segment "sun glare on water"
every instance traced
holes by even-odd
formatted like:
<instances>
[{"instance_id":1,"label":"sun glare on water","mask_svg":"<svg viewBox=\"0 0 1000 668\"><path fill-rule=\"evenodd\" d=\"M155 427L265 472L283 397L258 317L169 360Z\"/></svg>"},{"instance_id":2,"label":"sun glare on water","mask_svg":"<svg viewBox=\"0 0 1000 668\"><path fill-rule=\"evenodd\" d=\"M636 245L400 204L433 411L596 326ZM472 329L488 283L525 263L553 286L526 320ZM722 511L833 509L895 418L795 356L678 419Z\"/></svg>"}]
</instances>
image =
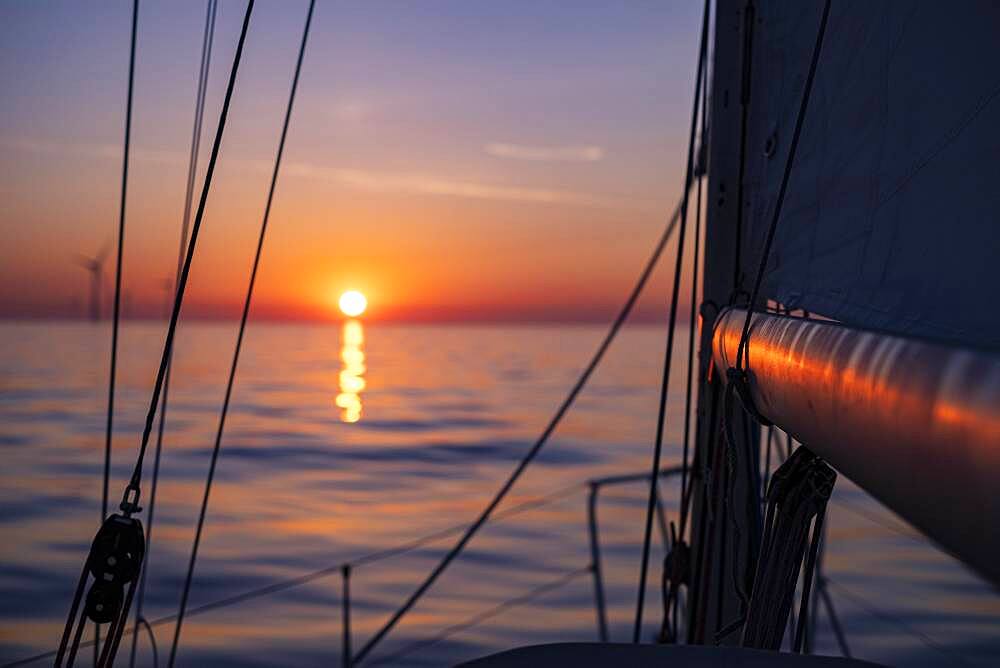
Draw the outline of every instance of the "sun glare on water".
<instances>
[{"instance_id":1,"label":"sun glare on water","mask_svg":"<svg viewBox=\"0 0 1000 668\"><path fill-rule=\"evenodd\" d=\"M339 299L339 308L347 317L358 317L367 309L367 299L361 292L354 290L343 292Z\"/></svg>"}]
</instances>

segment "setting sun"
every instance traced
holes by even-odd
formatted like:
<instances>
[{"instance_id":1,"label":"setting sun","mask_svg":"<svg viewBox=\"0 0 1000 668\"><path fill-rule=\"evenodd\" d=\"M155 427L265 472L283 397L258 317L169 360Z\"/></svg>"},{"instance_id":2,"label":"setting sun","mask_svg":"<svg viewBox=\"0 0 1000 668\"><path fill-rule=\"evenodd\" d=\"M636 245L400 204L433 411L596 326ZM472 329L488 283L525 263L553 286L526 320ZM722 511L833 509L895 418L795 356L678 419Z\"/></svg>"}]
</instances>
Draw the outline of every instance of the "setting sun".
<instances>
[{"instance_id":1,"label":"setting sun","mask_svg":"<svg viewBox=\"0 0 1000 668\"><path fill-rule=\"evenodd\" d=\"M360 291L351 290L343 293L339 299L339 309L346 315L350 317L356 317L361 315L367 309L367 299Z\"/></svg>"}]
</instances>

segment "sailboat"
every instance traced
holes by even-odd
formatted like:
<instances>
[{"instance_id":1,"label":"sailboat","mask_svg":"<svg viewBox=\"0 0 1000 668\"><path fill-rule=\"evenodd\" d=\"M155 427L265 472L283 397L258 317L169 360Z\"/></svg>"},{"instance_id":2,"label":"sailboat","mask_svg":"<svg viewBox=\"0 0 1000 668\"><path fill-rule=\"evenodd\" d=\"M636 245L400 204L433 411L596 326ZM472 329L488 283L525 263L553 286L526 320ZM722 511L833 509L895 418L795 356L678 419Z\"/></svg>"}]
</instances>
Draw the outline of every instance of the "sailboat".
<instances>
[{"instance_id":1,"label":"sailboat","mask_svg":"<svg viewBox=\"0 0 1000 668\"><path fill-rule=\"evenodd\" d=\"M348 567L344 567L344 666L361 665L483 526L557 426L631 309L671 231L679 229L660 417L649 481L649 499L634 643L566 643L517 648L469 662L470 666L614 665L873 666L856 658L809 655L810 605L825 585L816 572L827 500L841 475L882 501L995 587L1000 583L1000 511L1000 318L992 304L1000 237L991 221L1000 207L996 161L1000 148L1000 85L984 65L995 58L1000 6L972 2L943 9L922 3L790 3L777 0L718 0L705 6L683 201L622 313L556 416L475 522L463 530L455 546L375 635L355 653L350 647ZM650 566L649 533L660 479L660 448L688 217L695 217L695 256L699 352L691 370L691 458L683 461L679 526L662 564L664 618L658 643L641 643L643 598ZM112 624L100 662L112 666L144 558L138 483L129 483L119 513L110 516L95 539L70 611L57 666L74 626L77 645L85 620ZM225 122L224 108L169 327L174 327ZM773 472L761 448L778 429L799 444ZM250 1L236 58L238 64L252 5ZM158 401L154 392L146 438ZM172 334L168 334L163 365L169 357ZM88 572L95 582L84 599ZM589 568L600 585L597 560Z\"/></svg>"}]
</instances>

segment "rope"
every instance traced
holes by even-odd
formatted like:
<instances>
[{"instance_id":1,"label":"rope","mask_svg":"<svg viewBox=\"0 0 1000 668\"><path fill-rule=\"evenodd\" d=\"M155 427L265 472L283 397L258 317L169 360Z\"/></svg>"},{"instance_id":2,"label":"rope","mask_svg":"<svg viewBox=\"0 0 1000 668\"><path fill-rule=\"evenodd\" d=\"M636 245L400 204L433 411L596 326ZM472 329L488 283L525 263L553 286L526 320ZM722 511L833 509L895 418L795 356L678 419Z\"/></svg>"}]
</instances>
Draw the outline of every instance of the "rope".
<instances>
[{"instance_id":1,"label":"rope","mask_svg":"<svg viewBox=\"0 0 1000 668\"><path fill-rule=\"evenodd\" d=\"M103 470L102 501L100 521L103 522L107 515L110 478L117 357L122 279L123 253L129 160L134 84L134 75L137 29L138 0L133 0L130 45L123 151L122 178L119 213L118 240L116 259L115 284L108 392ZM100 625L95 623L95 665L98 657L97 652L100 640Z\"/></svg>"},{"instance_id":2,"label":"rope","mask_svg":"<svg viewBox=\"0 0 1000 668\"><path fill-rule=\"evenodd\" d=\"M120 507L123 515L114 515L108 518L98 533L99 538L106 527L127 526L131 536L138 542L138 547L144 552L145 542L139 522L130 516L140 510L138 506L142 466L163 384L165 371L170 353L189 272L223 134L254 1L249 0L229 80L195 221L169 323L164 347L153 390L137 459L129 482L126 487ZM113 664L116 650L124 629L124 624L137 584L132 579L121 613L121 619L114 624L116 635L111 641L110 652L106 650L96 662ZM85 563L81 581L71 606L71 613L66 625L58 654L60 658L65 650L70 630L79 605L87 575L87 569L98 546L96 540ZM77 633L71 648L70 661L71 666L81 634ZM137 577L141 571L142 557L140 552L135 568L136 572L129 575ZM137 10L137 0L132 5ZM134 12L133 23L137 20Z\"/></svg>"},{"instance_id":3,"label":"rope","mask_svg":"<svg viewBox=\"0 0 1000 668\"><path fill-rule=\"evenodd\" d=\"M458 525L430 533L398 546L361 555L351 560L326 567L298 576L194 607L185 612L190 617L284 591L315 581L342 571L344 567L354 568L412 552L426 545L466 530L469 525ZM497 521L556 503L585 487L623 484L647 479L648 473L609 476L567 486L543 496L526 500L492 516L491 521ZM1 668L11 668L56 656L56 651L49 651L6 664ZM173 614L146 623L154 627L174 622L178 615ZM660 470L660 477L678 474L679 468L673 467ZM94 641L86 641L81 646L92 646ZM125 633L138 632L134 629Z\"/></svg>"},{"instance_id":4,"label":"rope","mask_svg":"<svg viewBox=\"0 0 1000 668\"><path fill-rule=\"evenodd\" d=\"M445 538L461 533L469 528L469 524L458 524L420 537L399 546L369 553L356 558L345 564L354 567L366 565L411 552L424 546ZM494 521L521 514L528 511L550 505L583 488L581 484L577 483L557 490L545 496L523 502L504 511L498 512L490 519Z\"/></svg>"},{"instance_id":5,"label":"rope","mask_svg":"<svg viewBox=\"0 0 1000 668\"><path fill-rule=\"evenodd\" d=\"M705 441L708 450L701 462L699 496L705 512L705 521L699 522L696 536L692 525L692 553L702 555L692 565L691 582L688 598L689 604L688 625L686 636L687 644L693 644L704 642L704 628L708 621L706 608L708 603L705 591L710 577L706 564L711 560L715 539L715 514L719 495L713 492L718 482L721 447L717 443L719 430L718 426L719 392L716 384L709 384L708 389L708 409L704 416L708 436ZM713 365L709 359L706 371L706 380L711 380ZM689 498L693 495L694 486L689 486L688 491Z\"/></svg>"},{"instance_id":6,"label":"rope","mask_svg":"<svg viewBox=\"0 0 1000 668\"><path fill-rule=\"evenodd\" d=\"M166 368L172 349L173 341L194 254L220 149L236 79L255 0L248 0L247 7L234 59L206 172L204 184L200 197L172 309L163 350L155 381L150 403L145 420L138 456L121 504L123 512L128 516L139 510L138 504L143 463L163 385Z\"/></svg>"},{"instance_id":7,"label":"rope","mask_svg":"<svg viewBox=\"0 0 1000 668\"><path fill-rule=\"evenodd\" d=\"M108 396L108 406L106 420L101 522L106 518L108 502L116 376L118 337L120 322L120 301L122 281L123 247L124 238L131 128L134 84L134 74L137 28L138 0L133 0L125 127L121 193L120 198L117 253L116 258L115 284Z\"/></svg>"},{"instance_id":8,"label":"rope","mask_svg":"<svg viewBox=\"0 0 1000 668\"><path fill-rule=\"evenodd\" d=\"M509 600L464 622L448 628L432 642L424 641L418 644L424 646L438 642L449 636L488 620L506 610L528 602L544 594L555 590L580 576L591 572L591 565L570 572L556 580L536 588L514 599ZM250 592L192 608L187 612L187 616L195 616L250 599L265 594ZM55 655L54 650L21 659L3 665L2 668L16 668L50 658ZM155 640L152 635L152 628L172 623L178 618L175 614L148 621L144 618L140 623L147 628L155 649ZM383 663L401 653L376 659L374 663ZM94 640L79 643L81 647L93 646ZM331 573L339 571L342 566L338 565ZM135 633L132 628L124 633L129 634ZM418 648L412 648L405 653L409 653Z\"/></svg>"},{"instance_id":9,"label":"rope","mask_svg":"<svg viewBox=\"0 0 1000 668\"><path fill-rule=\"evenodd\" d=\"M755 561L761 553L758 536L768 533L762 527L759 491L760 487L759 472L752 467L751 438L744 433L744 441L738 441L733 430L733 413L735 393L735 385L731 383L725 388L722 416L722 434L726 458L727 482L724 495L724 513L729 519L733 538L731 549L731 575L733 587L738 599L739 611L738 620L745 620L749 606L749 597L748 590L753 590L753 574L749 564ZM747 464L746 479L753 482L748 487L748 495L755 497L751 509L754 525L748 533L748 559L741 560L740 555L743 533L743 529L735 510L734 496L739 473L738 466L740 455L737 449L737 443L742 443L744 447L743 457ZM741 411L739 416L745 427L749 427L746 411ZM737 628L731 624L725 627L725 634ZM724 631L720 631L716 638L721 638ZM740 564L745 564L741 574Z\"/></svg>"},{"instance_id":10,"label":"rope","mask_svg":"<svg viewBox=\"0 0 1000 668\"><path fill-rule=\"evenodd\" d=\"M476 626L508 610L530 602L548 593L560 589L579 577L592 572L593 566L589 565L569 572L554 580L539 586L519 596L501 603L460 623L448 627L434 637L408 644L396 652L374 659L370 665L390 663L419 650L427 648L463 631Z\"/></svg>"},{"instance_id":11,"label":"rope","mask_svg":"<svg viewBox=\"0 0 1000 668\"><path fill-rule=\"evenodd\" d=\"M689 139L686 170L680 217L681 221L675 262L668 323L667 339L661 383L657 424L651 470L650 489L647 503L635 618L632 641L637 644L640 640L646 585L657 485L657 472L660 467L673 348L683 261L690 187L693 181L693 157L706 54L710 4L709 0L705 0Z\"/></svg>"},{"instance_id":12,"label":"rope","mask_svg":"<svg viewBox=\"0 0 1000 668\"><path fill-rule=\"evenodd\" d=\"M196 529L189 563L182 592L177 621L168 661L170 668L174 665L199 546L202 534L213 481L236 374L264 242L289 126L316 0L310 0L282 129L252 267L224 397Z\"/></svg>"},{"instance_id":13,"label":"rope","mask_svg":"<svg viewBox=\"0 0 1000 668\"><path fill-rule=\"evenodd\" d=\"M689 552L689 545L684 538L688 521L691 488L688 483L690 426L691 422L693 374L697 373L694 352L698 296L702 198L702 187L707 164L708 135L707 130L708 74L706 66L703 72L701 112L701 131L698 162L695 169L697 180L692 282L690 304L687 369L685 400L685 412L681 474L681 486L679 524L676 540L672 542L675 548ZM660 638L666 638L665 631L670 627L672 643L679 639L678 630L679 583L675 582L666 589L668 595L664 597L664 618ZM668 578L667 563L669 553L664 562L664 579ZM690 588L690 564L688 559L687 584ZM683 575L684 571L679 571L673 575Z\"/></svg>"},{"instance_id":14,"label":"rope","mask_svg":"<svg viewBox=\"0 0 1000 668\"><path fill-rule=\"evenodd\" d=\"M742 646L774 650L780 649L786 623L791 615L796 586L800 571L804 571L798 623L795 627L793 650L800 653L804 646L812 581L821 542L826 508L836 480L836 473L819 458L805 448L800 448L776 470L770 482L767 497L767 511L749 610L741 605L741 616L716 634L721 639L745 623Z\"/></svg>"},{"instance_id":15,"label":"rope","mask_svg":"<svg viewBox=\"0 0 1000 668\"><path fill-rule=\"evenodd\" d=\"M726 391L727 399L734 393L738 394L745 410L753 416L759 423L770 426L770 422L756 410L749 391L746 366L746 351L754 306L758 301L763 278L782 208L809 102L828 21L831 2L826 0L824 6L805 84L782 177L772 218L765 239L760 261L747 307L747 313L742 329L737 351L735 368L727 370L728 384ZM715 635L719 640L738 628L747 618L747 597L736 573L738 559L734 556L733 567L734 585L740 601L740 614L738 619L724 627ZM730 505L732 489L735 484L735 443L727 427L726 433L728 461L733 474L731 484L726 492L726 506ZM740 529L734 514L732 520L735 537L733 550L738 550ZM756 501L753 509L759 525L760 504ZM766 563L765 552L762 548L758 559L761 564ZM769 635L762 646L767 646L773 641ZM753 7L749 5L748 12L752 18ZM760 484L758 479L753 489L759 489ZM749 69L745 69L745 77L749 78ZM729 415L727 410L724 423ZM744 61L750 56L747 52Z\"/></svg>"},{"instance_id":16,"label":"rope","mask_svg":"<svg viewBox=\"0 0 1000 668\"><path fill-rule=\"evenodd\" d=\"M152 652L153 663L153 667L157 668L158 664L158 651L155 636L151 625L143 616L138 618L137 626L142 625L146 630L148 634ZM137 627L133 632L133 641L137 633Z\"/></svg>"},{"instance_id":17,"label":"rope","mask_svg":"<svg viewBox=\"0 0 1000 668\"><path fill-rule=\"evenodd\" d=\"M921 544L926 544L929 542L924 537L916 533L912 530L894 521L889 520L885 520L877 515L841 497L839 498L831 499L834 504L848 511L900 536Z\"/></svg>"},{"instance_id":18,"label":"rope","mask_svg":"<svg viewBox=\"0 0 1000 668\"><path fill-rule=\"evenodd\" d=\"M822 576L817 578L817 590L824 603L830 623L842 655L848 658L852 657L845 633L841 625L831 597L827 589L828 579Z\"/></svg>"},{"instance_id":19,"label":"rope","mask_svg":"<svg viewBox=\"0 0 1000 668\"><path fill-rule=\"evenodd\" d=\"M197 171L197 165L200 148L204 111L214 38L217 0L209 0L206 9L206 26L204 30L199 80L196 96L196 106L189 159L189 165L182 222L181 247L178 257L178 275L181 269L183 256L183 248L186 244L189 229L190 217Z\"/></svg>"},{"instance_id":20,"label":"rope","mask_svg":"<svg viewBox=\"0 0 1000 668\"><path fill-rule=\"evenodd\" d=\"M189 229L191 204L193 197L206 95L217 7L217 0L208 0L207 4L193 126L183 214L174 286L176 290L180 277ZM154 457L153 475L147 515L146 559L150 558L157 490L172 368L172 351L167 364L162 397ZM136 659L138 632L138 626L143 619L142 614L146 585L147 569L143 569L140 578L136 605L129 664L130 668L134 668ZM154 661L156 651L154 643Z\"/></svg>"},{"instance_id":21,"label":"rope","mask_svg":"<svg viewBox=\"0 0 1000 668\"><path fill-rule=\"evenodd\" d=\"M817 567L819 550L822 539L825 514L825 507L818 513L815 520L811 542L804 571L799 617L794 640L794 652L803 653L806 649L807 644L806 633L809 623L809 606L813 577Z\"/></svg>"},{"instance_id":22,"label":"rope","mask_svg":"<svg viewBox=\"0 0 1000 668\"><path fill-rule=\"evenodd\" d=\"M774 425L769 425L767 429L766 442L766 451L762 485L760 491L761 503L765 502L765 498L770 476L772 452L774 439Z\"/></svg>"},{"instance_id":23,"label":"rope","mask_svg":"<svg viewBox=\"0 0 1000 668\"><path fill-rule=\"evenodd\" d=\"M685 413L682 460L681 487L681 504L679 537L683 540L687 519L689 448L692 399L693 375L696 371L697 366L694 359L694 334L696 330L698 309L698 296L702 201L702 190L707 161L707 145L708 141L707 124L707 104L708 72L706 67L702 74L701 131L699 150L699 161L696 167L697 186L692 279L690 302L688 347L687 365L688 369L685 397Z\"/></svg>"},{"instance_id":24,"label":"rope","mask_svg":"<svg viewBox=\"0 0 1000 668\"><path fill-rule=\"evenodd\" d=\"M737 351L736 370L745 375L745 355L753 311L758 300L763 277L775 235L794 161L811 94L831 8L831 0L826 0L824 6L799 109L797 115L789 150L779 188L772 218L768 229L752 291Z\"/></svg>"},{"instance_id":25,"label":"rope","mask_svg":"<svg viewBox=\"0 0 1000 668\"><path fill-rule=\"evenodd\" d=\"M583 388L626 320L646 283L676 225L679 215L679 205L670 217L669 222L631 293L595 353L546 427L480 515L468 528L460 539L404 603L354 657L356 662L361 661L388 633L434 583L488 519L516 482L520 476L541 450Z\"/></svg>"}]
</instances>

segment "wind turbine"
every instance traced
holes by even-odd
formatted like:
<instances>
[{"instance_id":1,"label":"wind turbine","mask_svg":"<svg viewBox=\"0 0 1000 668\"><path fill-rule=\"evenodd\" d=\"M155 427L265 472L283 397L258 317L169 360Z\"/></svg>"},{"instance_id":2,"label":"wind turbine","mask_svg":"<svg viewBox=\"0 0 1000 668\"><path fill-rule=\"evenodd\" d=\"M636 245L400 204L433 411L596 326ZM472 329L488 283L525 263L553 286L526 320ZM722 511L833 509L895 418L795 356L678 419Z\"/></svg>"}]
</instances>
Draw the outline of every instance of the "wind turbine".
<instances>
[{"instance_id":1,"label":"wind turbine","mask_svg":"<svg viewBox=\"0 0 1000 668\"><path fill-rule=\"evenodd\" d=\"M175 278L167 277L162 280L162 287L165 293L164 318L169 320L172 308L173 301L177 287L177 282Z\"/></svg>"},{"instance_id":2,"label":"wind turbine","mask_svg":"<svg viewBox=\"0 0 1000 668\"><path fill-rule=\"evenodd\" d=\"M95 257L88 257L81 254L77 255L76 262L90 273L91 280L90 291L90 317L92 321L99 321L101 317L101 294L103 283L103 271L105 262L110 249L110 243L106 243Z\"/></svg>"}]
</instances>

